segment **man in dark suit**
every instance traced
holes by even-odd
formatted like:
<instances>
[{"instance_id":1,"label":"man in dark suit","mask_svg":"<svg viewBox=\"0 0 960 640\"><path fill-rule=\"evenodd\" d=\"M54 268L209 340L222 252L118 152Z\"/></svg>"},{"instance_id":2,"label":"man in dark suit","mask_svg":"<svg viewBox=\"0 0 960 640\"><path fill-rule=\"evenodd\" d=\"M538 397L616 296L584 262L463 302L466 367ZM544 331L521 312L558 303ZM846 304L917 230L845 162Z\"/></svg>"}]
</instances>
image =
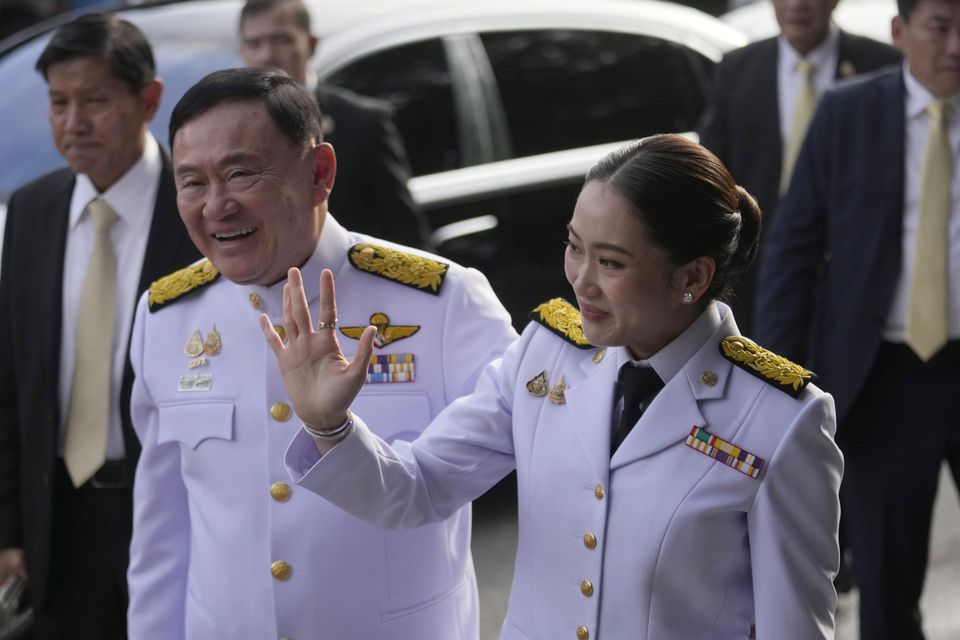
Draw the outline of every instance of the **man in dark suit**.
<instances>
[{"instance_id":1,"label":"man in dark suit","mask_svg":"<svg viewBox=\"0 0 960 640\"><path fill-rule=\"evenodd\" d=\"M337 150L338 169L336 187L330 200L330 211L348 228L409 246L429 248L429 229L425 216L414 202L406 184L410 174L409 161L399 133L394 123L392 106L384 101L358 95L344 89L317 81L307 70L319 40L311 34L309 13L301 0L248 0L241 11L240 24L241 54L247 66L258 68L273 67L281 69L314 92L323 115L323 135Z\"/></svg>"},{"instance_id":2,"label":"man in dark suit","mask_svg":"<svg viewBox=\"0 0 960 640\"><path fill-rule=\"evenodd\" d=\"M126 354L136 299L152 281L199 257L178 216L170 160L147 130L163 92L149 44L136 26L106 14L89 14L59 28L36 62L49 87L52 137L70 166L42 177L14 192L9 203L0 274L0 583L16 572L28 581L29 601L36 613L34 633L36 638L101 640L126 637L126 573L132 518L131 479L140 448L130 422L129 403L133 374Z\"/></svg>"},{"instance_id":3,"label":"man in dark suit","mask_svg":"<svg viewBox=\"0 0 960 640\"><path fill-rule=\"evenodd\" d=\"M828 92L820 104L803 145L790 186L768 239L758 295L757 336L764 344L818 372L822 388L834 394L839 422L838 439L847 461L843 488L860 592L860 625L862 638L898 640L923 639L918 604L925 576L932 509L942 462L946 459L960 477L960 256L960 0L899 0L899 15L893 19L893 40L905 55L906 64Z\"/></svg>"},{"instance_id":4,"label":"man in dark suit","mask_svg":"<svg viewBox=\"0 0 960 640\"><path fill-rule=\"evenodd\" d=\"M769 229L790 170L797 148L805 130L817 98L840 79L899 61L899 53L888 45L842 31L831 24L831 16L837 0L772 0L781 36L756 42L727 54L714 71L714 83L711 102L700 124L700 141L725 163L737 181L756 197L764 215L764 230ZM741 330L748 336L752 333L756 273L753 269L744 275L735 290L733 306ZM804 71L812 65L810 93ZM761 240L760 251L765 251Z\"/></svg>"}]
</instances>

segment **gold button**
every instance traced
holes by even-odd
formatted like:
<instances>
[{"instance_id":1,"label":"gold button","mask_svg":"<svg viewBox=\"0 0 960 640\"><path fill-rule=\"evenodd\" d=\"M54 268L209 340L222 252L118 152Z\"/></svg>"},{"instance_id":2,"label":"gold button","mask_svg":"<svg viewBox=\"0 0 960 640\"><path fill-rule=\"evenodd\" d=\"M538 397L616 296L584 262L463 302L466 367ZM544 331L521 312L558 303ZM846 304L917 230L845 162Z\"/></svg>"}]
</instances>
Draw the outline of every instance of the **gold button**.
<instances>
[{"instance_id":1,"label":"gold button","mask_svg":"<svg viewBox=\"0 0 960 640\"><path fill-rule=\"evenodd\" d=\"M255 292L250 292L248 296L249 302L253 309L257 310L261 309L262 303L261 297Z\"/></svg>"},{"instance_id":2,"label":"gold button","mask_svg":"<svg viewBox=\"0 0 960 640\"><path fill-rule=\"evenodd\" d=\"M583 580L580 584L580 589L582 594L586 597L592 597L594 590L591 581L587 580Z\"/></svg>"},{"instance_id":3,"label":"gold button","mask_svg":"<svg viewBox=\"0 0 960 640\"><path fill-rule=\"evenodd\" d=\"M589 532L583 535L583 540L584 546L588 549L592 550L596 548L597 543L597 539L595 534Z\"/></svg>"},{"instance_id":4,"label":"gold button","mask_svg":"<svg viewBox=\"0 0 960 640\"><path fill-rule=\"evenodd\" d=\"M292 568L286 561L274 561L271 566L271 573L274 578L281 581L287 581L291 576L292 572Z\"/></svg>"},{"instance_id":5,"label":"gold button","mask_svg":"<svg viewBox=\"0 0 960 640\"><path fill-rule=\"evenodd\" d=\"M716 385L718 381L718 377L716 373L712 371L708 370L704 370L701 375L702 382L708 386L712 387Z\"/></svg>"},{"instance_id":6,"label":"gold button","mask_svg":"<svg viewBox=\"0 0 960 640\"><path fill-rule=\"evenodd\" d=\"M274 420L281 422L284 422L290 419L292 412L290 406L282 402L276 402L271 406L270 413Z\"/></svg>"},{"instance_id":7,"label":"gold button","mask_svg":"<svg viewBox=\"0 0 960 640\"><path fill-rule=\"evenodd\" d=\"M605 491L602 485L599 484L594 487L594 495L598 500L602 500L605 496Z\"/></svg>"},{"instance_id":8,"label":"gold button","mask_svg":"<svg viewBox=\"0 0 960 640\"><path fill-rule=\"evenodd\" d=\"M579 626L576 631L576 633L578 640L589 640L589 630L584 626Z\"/></svg>"},{"instance_id":9,"label":"gold button","mask_svg":"<svg viewBox=\"0 0 960 640\"><path fill-rule=\"evenodd\" d=\"M290 486L286 483L282 482L276 482L271 485L270 490L271 497L278 502L283 502L289 499L291 492Z\"/></svg>"},{"instance_id":10,"label":"gold button","mask_svg":"<svg viewBox=\"0 0 960 640\"><path fill-rule=\"evenodd\" d=\"M276 324L272 326L279 336L282 342L286 342L287 338L284 326L279 324Z\"/></svg>"}]
</instances>

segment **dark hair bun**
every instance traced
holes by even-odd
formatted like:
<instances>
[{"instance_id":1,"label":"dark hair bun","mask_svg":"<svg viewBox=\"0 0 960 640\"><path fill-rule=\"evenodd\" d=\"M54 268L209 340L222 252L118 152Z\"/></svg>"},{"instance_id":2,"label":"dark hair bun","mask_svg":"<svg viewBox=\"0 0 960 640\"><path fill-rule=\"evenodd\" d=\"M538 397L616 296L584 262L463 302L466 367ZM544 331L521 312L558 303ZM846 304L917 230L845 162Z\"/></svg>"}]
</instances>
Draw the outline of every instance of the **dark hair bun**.
<instances>
[{"instance_id":1,"label":"dark hair bun","mask_svg":"<svg viewBox=\"0 0 960 640\"><path fill-rule=\"evenodd\" d=\"M735 272L742 273L747 271L755 258L759 247L759 240L762 221L762 213L756 199L743 187L737 184L736 188L738 196L738 209L741 219L739 238L736 252L731 258L731 266Z\"/></svg>"}]
</instances>

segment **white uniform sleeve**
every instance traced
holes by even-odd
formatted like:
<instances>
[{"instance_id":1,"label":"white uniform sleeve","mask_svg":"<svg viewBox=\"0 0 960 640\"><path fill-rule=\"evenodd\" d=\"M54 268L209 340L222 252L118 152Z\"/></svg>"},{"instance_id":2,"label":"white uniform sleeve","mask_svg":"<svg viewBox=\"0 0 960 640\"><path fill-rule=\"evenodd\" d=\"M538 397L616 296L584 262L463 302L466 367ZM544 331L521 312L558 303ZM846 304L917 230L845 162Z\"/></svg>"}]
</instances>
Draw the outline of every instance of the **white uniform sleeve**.
<instances>
[{"instance_id":1,"label":"white uniform sleeve","mask_svg":"<svg viewBox=\"0 0 960 640\"><path fill-rule=\"evenodd\" d=\"M757 639L806 640L833 638L837 598L833 581L839 566L837 533L840 511L838 495L843 468L842 456L834 441L836 421L832 396L823 394L809 401L797 416L771 460L753 506L747 516L752 565Z\"/></svg>"},{"instance_id":2,"label":"white uniform sleeve","mask_svg":"<svg viewBox=\"0 0 960 640\"><path fill-rule=\"evenodd\" d=\"M459 280L449 282L454 288L445 307L441 355L445 384L445 399L447 403L472 392L483 369L489 362L503 354L504 350L517 339L509 314L496 296L485 276L479 270L465 269L458 274Z\"/></svg>"},{"instance_id":3,"label":"white uniform sleeve","mask_svg":"<svg viewBox=\"0 0 960 640\"><path fill-rule=\"evenodd\" d=\"M158 409L141 377L145 367L159 363L143 363L147 306L145 293L138 306L130 349L132 365L136 376L132 393L131 410L134 427L142 446L134 483L134 518L128 578L130 600L128 612L128 632L130 640L177 640L185 637L185 618L186 579L189 560L190 523L188 515L186 491L181 480L179 446L175 443L158 444Z\"/></svg>"},{"instance_id":4,"label":"white uniform sleeve","mask_svg":"<svg viewBox=\"0 0 960 640\"><path fill-rule=\"evenodd\" d=\"M457 509L480 495L513 469L515 465L512 420L517 373L521 359L534 329L528 329L522 338L509 347L502 358L486 366L473 393L454 402L443 411L413 443L398 441L391 446L368 430L359 415L352 433L321 458L309 436L300 431L285 454L287 467L293 481L371 524L385 528L410 528L446 518Z\"/></svg>"}]
</instances>

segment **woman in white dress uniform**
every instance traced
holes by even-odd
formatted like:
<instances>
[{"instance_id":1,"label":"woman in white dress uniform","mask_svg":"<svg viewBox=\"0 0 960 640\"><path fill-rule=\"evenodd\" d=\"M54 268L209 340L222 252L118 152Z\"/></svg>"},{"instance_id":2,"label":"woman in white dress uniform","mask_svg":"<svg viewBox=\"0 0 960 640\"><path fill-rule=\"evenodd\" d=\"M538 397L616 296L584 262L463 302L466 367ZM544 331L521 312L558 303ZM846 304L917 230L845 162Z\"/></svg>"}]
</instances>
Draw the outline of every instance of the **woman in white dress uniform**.
<instances>
[{"instance_id":1,"label":"woman in white dress uniform","mask_svg":"<svg viewBox=\"0 0 960 640\"><path fill-rule=\"evenodd\" d=\"M519 540L513 585L502 639L745 639L808 640L833 637L836 596L832 582L839 562L837 535L842 457L834 442L835 418L832 398L810 383L814 374L740 337L729 307L718 301L755 255L761 212L713 154L677 135L645 138L605 157L588 174L571 219L564 266L579 309L557 299L540 306L519 341L484 372L474 393L451 404L414 443L385 444L347 409L366 377L374 329L368 327L352 364L344 359L336 341L334 285L329 271L322 275L319 325L312 323L299 274L292 273L285 300L286 346L267 320L261 323L283 373L289 395L304 425L285 456L293 480L364 520L382 527L413 527L446 517L515 468L518 476ZM323 545L323 531L303 532Z\"/></svg>"}]
</instances>

